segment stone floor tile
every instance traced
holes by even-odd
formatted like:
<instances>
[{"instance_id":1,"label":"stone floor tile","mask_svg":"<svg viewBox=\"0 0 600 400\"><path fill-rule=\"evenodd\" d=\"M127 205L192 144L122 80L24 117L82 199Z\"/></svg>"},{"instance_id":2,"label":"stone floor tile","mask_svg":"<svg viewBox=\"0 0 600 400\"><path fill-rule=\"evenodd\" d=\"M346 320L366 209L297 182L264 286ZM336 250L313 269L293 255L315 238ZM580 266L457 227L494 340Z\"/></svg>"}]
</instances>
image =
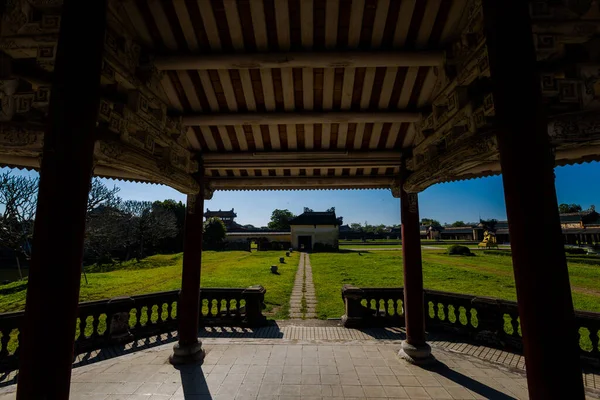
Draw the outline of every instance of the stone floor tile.
<instances>
[{"instance_id":1,"label":"stone floor tile","mask_svg":"<svg viewBox=\"0 0 600 400\"><path fill-rule=\"evenodd\" d=\"M322 375L326 374L327 375L333 375L338 374L338 370L336 366L319 366L318 369L319 369L319 373Z\"/></svg>"},{"instance_id":2,"label":"stone floor tile","mask_svg":"<svg viewBox=\"0 0 600 400\"><path fill-rule=\"evenodd\" d=\"M418 376L416 377L422 387L437 387L442 386L440 382L435 378L433 377L428 377Z\"/></svg>"},{"instance_id":3,"label":"stone floor tile","mask_svg":"<svg viewBox=\"0 0 600 400\"><path fill-rule=\"evenodd\" d=\"M288 374L284 373L283 376L283 384L301 384L301 374Z\"/></svg>"},{"instance_id":4,"label":"stone floor tile","mask_svg":"<svg viewBox=\"0 0 600 400\"><path fill-rule=\"evenodd\" d=\"M280 392L281 384L269 383L263 382L261 385L259 392L259 398L262 398L261 399L266 396L279 396Z\"/></svg>"},{"instance_id":5,"label":"stone floor tile","mask_svg":"<svg viewBox=\"0 0 600 400\"><path fill-rule=\"evenodd\" d=\"M420 387L404 387L405 390L410 399L431 399L431 396L426 392L424 388Z\"/></svg>"},{"instance_id":6,"label":"stone floor tile","mask_svg":"<svg viewBox=\"0 0 600 400\"><path fill-rule=\"evenodd\" d=\"M317 357L302 357L302 366L315 366L320 365Z\"/></svg>"},{"instance_id":7,"label":"stone floor tile","mask_svg":"<svg viewBox=\"0 0 600 400\"><path fill-rule=\"evenodd\" d=\"M267 368L266 365L261 365L251 364L247 371L247 374L263 374L265 373Z\"/></svg>"},{"instance_id":8,"label":"stone floor tile","mask_svg":"<svg viewBox=\"0 0 600 400\"><path fill-rule=\"evenodd\" d=\"M387 375L383 375L377 377L381 385L386 386L398 386L399 382L396 376L394 375L389 376Z\"/></svg>"},{"instance_id":9,"label":"stone floor tile","mask_svg":"<svg viewBox=\"0 0 600 400\"><path fill-rule=\"evenodd\" d=\"M283 374L279 373L266 373L263 378L263 383L281 383L283 379Z\"/></svg>"},{"instance_id":10,"label":"stone floor tile","mask_svg":"<svg viewBox=\"0 0 600 400\"><path fill-rule=\"evenodd\" d=\"M287 366L301 366L302 364L302 358L300 357L288 357L290 356L286 357L284 365Z\"/></svg>"},{"instance_id":11,"label":"stone floor tile","mask_svg":"<svg viewBox=\"0 0 600 400\"><path fill-rule=\"evenodd\" d=\"M388 367L386 366L373 366L373 369L376 375L394 375L393 371Z\"/></svg>"},{"instance_id":12,"label":"stone floor tile","mask_svg":"<svg viewBox=\"0 0 600 400\"><path fill-rule=\"evenodd\" d=\"M301 396L301 385L290 385L282 384L280 390L280 395L283 396Z\"/></svg>"},{"instance_id":13,"label":"stone floor tile","mask_svg":"<svg viewBox=\"0 0 600 400\"><path fill-rule=\"evenodd\" d=\"M474 399L474 397L468 390L461 386L458 386L454 387L444 387L448 393L452 396L453 399L468 400Z\"/></svg>"},{"instance_id":14,"label":"stone floor tile","mask_svg":"<svg viewBox=\"0 0 600 400\"><path fill-rule=\"evenodd\" d=\"M322 396L322 386L318 384L302 384L300 388L300 390L301 396L305 397L310 396Z\"/></svg>"},{"instance_id":15,"label":"stone floor tile","mask_svg":"<svg viewBox=\"0 0 600 400\"><path fill-rule=\"evenodd\" d=\"M152 383L146 382L148 383L144 383L133 393L143 395L151 395L155 393L158 393L157 390L162 384L158 383Z\"/></svg>"},{"instance_id":16,"label":"stone floor tile","mask_svg":"<svg viewBox=\"0 0 600 400\"><path fill-rule=\"evenodd\" d=\"M358 376L356 373L352 372L353 373L343 373L339 374L340 383L344 385L360 385L360 381Z\"/></svg>"},{"instance_id":17,"label":"stone floor tile","mask_svg":"<svg viewBox=\"0 0 600 400\"><path fill-rule=\"evenodd\" d=\"M332 365L335 366L336 364L335 359L332 354L331 356L325 357L319 357L318 360L318 365L321 366L328 366Z\"/></svg>"},{"instance_id":18,"label":"stone floor tile","mask_svg":"<svg viewBox=\"0 0 600 400\"><path fill-rule=\"evenodd\" d=\"M284 366L283 371L284 374L301 374L302 372L302 367L300 366Z\"/></svg>"},{"instance_id":19,"label":"stone floor tile","mask_svg":"<svg viewBox=\"0 0 600 400\"><path fill-rule=\"evenodd\" d=\"M421 387L421 384L416 377L412 376L397 376L400 385L404 387Z\"/></svg>"},{"instance_id":20,"label":"stone floor tile","mask_svg":"<svg viewBox=\"0 0 600 400\"><path fill-rule=\"evenodd\" d=\"M237 395L238 396L255 397L255 399L258 395L260 390L261 384L262 383L256 382L249 382L245 383L242 383L239 388Z\"/></svg>"},{"instance_id":21,"label":"stone floor tile","mask_svg":"<svg viewBox=\"0 0 600 400\"><path fill-rule=\"evenodd\" d=\"M409 369L404 366L400 365L391 365L390 368L394 374L394 375L398 376L402 375L403 376L412 376L413 374Z\"/></svg>"},{"instance_id":22,"label":"stone floor tile","mask_svg":"<svg viewBox=\"0 0 600 400\"><path fill-rule=\"evenodd\" d=\"M340 383L340 379L339 375L327 374L322 374L321 376L320 374L321 382L322 384L333 385L341 384Z\"/></svg>"},{"instance_id":23,"label":"stone floor tile","mask_svg":"<svg viewBox=\"0 0 600 400\"><path fill-rule=\"evenodd\" d=\"M231 374L245 374L248 370L250 366L249 364L236 364L232 366L229 372Z\"/></svg>"},{"instance_id":24,"label":"stone floor tile","mask_svg":"<svg viewBox=\"0 0 600 400\"><path fill-rule=\"evenodd\" d=\"M425 390L429 395L432 399L451 399L453 398L447 390L442 387L424 387Z\"/></svg>"},{"instance_id":25,"label":"stone floor tile","mask_svg":"<svg viewBox=\"0 0 600 400\"><path fill-rule=\"evenodd\" d=\"M364 397L364 392L362 386L344 385L342 387L343 394L345 398L352 397Z\"/></svg>"},{"instance_id":26,"label":"stone floor tile","mask_svg":"<svg viewBox=\"0 0 600 400\"><path fill-rule=\"evenodd\" d=\"M231 369L231 365L217 365L213 367L211 374L225 374L229 373L230 369Z\"/></svg>"},{"instance_id":27,"label":"stone floor tile","mask_svg":"<svg viewBox=\"0 0 600 400\"><path fill-rule=\"evenodd\" d=\"M381 385L381 384L377 376L369 375L361 375L363 376L359 376L359 381L362 386L369 385L377 385L377 386Z\"/></svg>"},{"instance_id":28,"label":"stone floor tile","mask_svg":"<svg viewBox=\"0 0 600 400\"><path fill-rule=\"evenodd\" d=\"M301 377L301 384L312 385L317 385L321 384L320 374L302 374Z\"/></svg>"},{"instance_id":29,"label":"stone floor tile","mask_svg":"<svg viewBox=\"0 0 600 400\"><path fill-rule=\"evenodd\" d=\"M362 388L366 397L387 397L387 395L383 387L381 386L362 386Z\"/></svg>"},{"instance_id":30,"label":"stone floor tile","mask_svg":"<svg viewBox=\"0 0 600 400\"><path fill-rule=\"evenodd\" d=\"M375 375L375 372L371 366L356 366L355 368L356 372L359 376L362 375Z\"/></svg>"},{"instance_id":31,"label":"stone floor tile","mask_svg":"<svg viewBox=\"0 0 600 400\"><path fill-rule=\"evenodd\" d=\"M264 375L265 374L253 374L249 373L247 374L246 374L243 380L243 382L244 384L249 383L260 383L263 381Z\"/></svg>"},{"instance_id":32,"label":"stone floor tile","mask_svg":"<svg viewBox=\"0 0 600 400\"><path fill-rule=\"evenodd\" d=\"M403 398L408 398L405 388L398 386L384 386L383 388L388 397Z\"/></svg>"}]
</instances>

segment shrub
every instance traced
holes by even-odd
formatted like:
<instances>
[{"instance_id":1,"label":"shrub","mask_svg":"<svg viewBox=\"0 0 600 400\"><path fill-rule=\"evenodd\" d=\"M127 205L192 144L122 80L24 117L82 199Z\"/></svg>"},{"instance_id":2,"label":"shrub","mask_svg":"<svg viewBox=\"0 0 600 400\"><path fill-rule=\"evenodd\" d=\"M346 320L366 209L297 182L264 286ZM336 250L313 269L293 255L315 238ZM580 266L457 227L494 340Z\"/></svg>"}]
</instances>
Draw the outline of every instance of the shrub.
<instances>
[{"instance_id":1,"label":"shrub","mask_svg":"<svg viewBox=\"0 0 600 400\"><path fill-rule=\"evenodd\" d=\"M582 248L573 248L565 247L565 253L570 254L586 254L587 252L587 250Z\"/></svg>"},{"instance_id":2,"label":"shrub","mask_svg":"<svg viewBox=\"0 0 600 400\"><path fill-rule=\"evenodd\" d=\"M448 254L451 255L459 255L470 256L474 255L470 250L468 247L459 245L453 245L448 248Z\"/></svg>"}]
</instances>

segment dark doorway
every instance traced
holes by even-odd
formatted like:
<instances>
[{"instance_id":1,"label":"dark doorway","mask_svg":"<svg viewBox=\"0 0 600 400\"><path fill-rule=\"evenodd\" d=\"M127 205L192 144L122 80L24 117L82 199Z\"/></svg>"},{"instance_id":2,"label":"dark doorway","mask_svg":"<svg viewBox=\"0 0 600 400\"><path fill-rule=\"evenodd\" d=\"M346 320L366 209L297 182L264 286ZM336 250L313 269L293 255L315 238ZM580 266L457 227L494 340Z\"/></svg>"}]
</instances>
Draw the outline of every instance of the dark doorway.
<instances>
[{"instance_id":1,"label":"dark doorway","mask_svg":"<svg viewBox=\"0 0 600 400\"><path fill-rule=\"evenodd\" d=\"M312 237L310 236L298 236L298 239L299 249L304 251L308 251L312 250Z\"/></svg>"}]
</instances>

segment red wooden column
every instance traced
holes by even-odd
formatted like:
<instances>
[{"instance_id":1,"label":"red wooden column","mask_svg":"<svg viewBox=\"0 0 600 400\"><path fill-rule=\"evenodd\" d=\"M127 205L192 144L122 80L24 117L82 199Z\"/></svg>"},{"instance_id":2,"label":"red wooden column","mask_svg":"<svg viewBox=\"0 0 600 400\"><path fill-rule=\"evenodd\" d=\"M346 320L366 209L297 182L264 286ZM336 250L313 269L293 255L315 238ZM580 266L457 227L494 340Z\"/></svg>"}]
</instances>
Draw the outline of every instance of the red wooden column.
<instances>
[{"instance_id":1,"label":"red wooden column","mask_svg":"<svg viewBox=\"0 0 600 400\"><path fill-rule=\"evenodd\" d=\"M414 193L408 193L400 186L402 246L404 279L404 307L406 330L406 340L402 343L399 355L406 360L416 363L425 362L431 360L431 349L425 340L425 319L423 285L419 211L418 210L418 195Z\"/></svg>"},{"instance_id":2,"label":"red wooden column","mask_svg":"<svg viewBox=\"0 0 600 400\"><path fill-rule=\"evenodd\" d=\"M203 359L204 353L201 343L198 339L200 308L200 288L204 206L204 173L202 167L196 177L201 189L197 195L188 195L187 202L185 224L184 247L182 275L182 286L178 303L179 341L174 346L173 353L169 360L173 364L182 364L194 362Z\"/></svg>"},{"instance_id":3,"label":"red wooden column","mask_svg":"<svg viewBox=\"0 0 600 400\"><path fill-rule=\"evenodd\" d=\"M484 17L496 119L497 133L512 251L513 263L527 374L530 399L584 399L584 393L579 356L578 340L559 216L554 180L552 154L548 135L547 120L544 113L530 20L528 2L520 0L485 0L483 4ZM536 226L536 234L531 234L531 226Z\"/></svg>"},{"instance_id":4,"label":"red wooden column","mask_svg":"<svg viewBox=\"0 0 600 400\"><path fill-rule=\"evenodd\" d=\"M106 0L64 0L50 101L48 122L45 133L43 155L41 163L39 190L24 320L21 331L17 396L18 400L33 399L68 399L73 358L73 350L79 294L87 201L93 167L94 132L99 104L100 76L106 18Z\"/></svg>"}]
</instances>

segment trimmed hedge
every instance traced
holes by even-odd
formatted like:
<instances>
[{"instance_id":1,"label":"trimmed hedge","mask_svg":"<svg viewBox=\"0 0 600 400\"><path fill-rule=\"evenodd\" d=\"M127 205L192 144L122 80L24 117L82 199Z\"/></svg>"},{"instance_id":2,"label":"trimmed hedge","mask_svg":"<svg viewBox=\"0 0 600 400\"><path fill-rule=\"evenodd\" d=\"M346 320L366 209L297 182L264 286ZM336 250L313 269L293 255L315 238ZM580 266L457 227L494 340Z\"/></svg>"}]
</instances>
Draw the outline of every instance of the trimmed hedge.
<instances>
[{"instance_id":1,"label":"trimmed hedge","mask_svg":"<svg viewBox=\"0 0 600 400\"><path fill-rule=\"evenodd\" d=\"M453 245L448 248L448 254L451 255L459 255L470 256L474 255L470 250L468 247L459 245Z\"/></svg>"}]
</instances>

